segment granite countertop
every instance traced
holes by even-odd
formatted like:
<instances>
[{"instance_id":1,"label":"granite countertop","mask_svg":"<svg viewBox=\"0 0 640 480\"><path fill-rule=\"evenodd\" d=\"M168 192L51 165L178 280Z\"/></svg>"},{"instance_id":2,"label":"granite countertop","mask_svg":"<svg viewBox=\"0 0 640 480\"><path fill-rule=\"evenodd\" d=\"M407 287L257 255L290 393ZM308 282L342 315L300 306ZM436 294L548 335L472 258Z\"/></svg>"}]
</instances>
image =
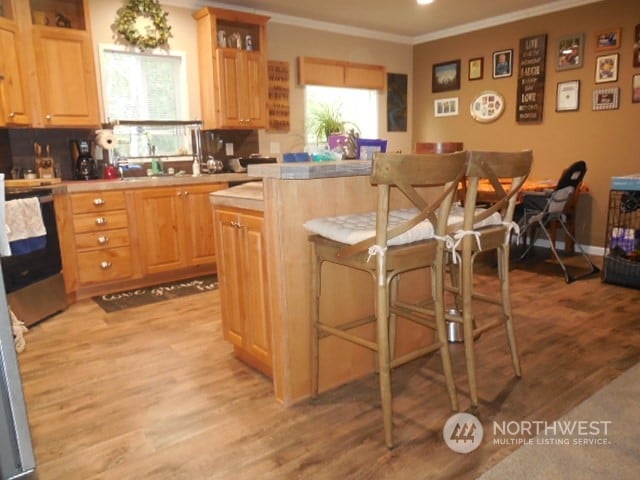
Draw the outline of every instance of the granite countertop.
<instances>
[{"instance_id":1,"label":"granite countertop","mask_svg":"<svg viewBox=\"0 0 640 480\"><path fill-rule=\"evenodd\" d=\"M215 206L226 206L238 208L243 208L251 210L264 211L263 182L252 181L226 189L210 193L210 201Z\"/></svg>"},{"instance_id":2,"label":"granite countertop","mask_svg":"<svg viewBox=\"0 0 640 480\"><path fill-rule=\"evenodd\" d=\"M355 176L363 176L370 175L371 171L371 160L341 160L343 161L321 162L295 162L287 163L255 164L248 165L248 174L255 177L269 178L291 180L299 180Z\"/></svg>"},{"instance_id":3,"label":"granite countertop","mask_svg":"<svg viewBox=\"0 0 640 480\"><path fill-rule=\"evenodd\" d=\"M110 180L68 181L62 182L59 186L64 187L68 193L72 193L90 191L94 191L147 188L152 187L162 187L186 185L193 185L219 183L248 182L255 179L244 173L219 173L221 174L207 175L207 174L196 177L189 175L180 176L140 177L133 177L122 180L118 179Z\"/></svg>"}]
</instances>

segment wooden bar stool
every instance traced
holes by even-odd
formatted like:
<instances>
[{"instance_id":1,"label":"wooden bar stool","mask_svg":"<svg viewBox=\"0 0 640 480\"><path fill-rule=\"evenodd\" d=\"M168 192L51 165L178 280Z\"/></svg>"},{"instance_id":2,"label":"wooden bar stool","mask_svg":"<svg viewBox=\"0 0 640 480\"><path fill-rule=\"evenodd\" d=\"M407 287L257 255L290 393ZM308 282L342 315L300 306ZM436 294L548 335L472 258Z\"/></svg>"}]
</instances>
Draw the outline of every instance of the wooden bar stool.
<instances>
[{"instance_id":1,"label":"wooden bar stool","mask_svg":"<svg viewBox=\"0 0 640 480\"><path fill-rule=\"evenodd\" d=\"M319 356L319 340L324 336L333 335L377 352L378 367L386 446L393 448L391 369L431 352L439 351L451 408L457 411L458 405L445 330L444 307L444 256L446 225L458 182L465 172L466 152L443 155L389 154L377 153L374 158L370 182L377 187L377 208L375 213L314 219L305 223L305 228L314 233L309 238L311 243L312 353L312 397L318 396ZM329 319L323 319L320 311L321 271L325 261L370 273L375 286L375 302L374 315L339 325L330 324ZM398 357L395 354L395 337L396 315L437 331L433 343ZM398 277L402 273L427 267L431 268L432 296L423 304L409 304L398 299ZM390 211L390 190L395 187L408 198L413 208ZM372 322L376 324L376 339L372 341L354 333L354 328ZM424 189L417 190L417 186L438 187L429 190L431 201L426 200Z\"/></svg>"},{"instance_id":2,"label":"wooden bar stool","mask_svg":"<svg viewBox=\"0 0 640 480\"><path fill-rule=\"evenodd\" d=\"M529 150L517 152L492 152L468 151L467 177L467 189L464 207L464 219L462 225L454 226L455 251L452 256L455 260L450 265L453 276L453 283L447 289L455 293L462 308L462 316L447 316L447 320L462 323L469 388L472 406L478 406L478 401L474 341L482 332L501 325L505 328L515 373L520 378L521 370L514 331L510 297L509 268L510 234L515 225L513 219L518 193L524 184L530 172L533 160L532 152ZM474 261L479 253L496 250L500 288L499 295L474 290L473 277L473 269ZM502 306L503 317L493 321L473 317L473 301L482 301ZM477 204L479 182L486 178L495 190L495 201L489 208L479 208ZM510 189L506 192L500 180L511 179Z\"/></svg>"}]
</instances>

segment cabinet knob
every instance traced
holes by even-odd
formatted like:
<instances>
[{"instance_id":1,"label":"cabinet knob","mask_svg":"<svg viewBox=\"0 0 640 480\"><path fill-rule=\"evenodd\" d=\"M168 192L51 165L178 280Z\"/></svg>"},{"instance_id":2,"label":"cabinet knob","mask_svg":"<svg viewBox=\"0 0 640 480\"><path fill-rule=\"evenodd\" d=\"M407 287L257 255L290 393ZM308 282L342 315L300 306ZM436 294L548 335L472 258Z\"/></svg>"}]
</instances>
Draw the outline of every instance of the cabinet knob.
<instances>
[{"instance_id":1,"label":"cabinet knob","mask_svg":"<svg viewBox=\"0 0 640 480\"><path fill-rule=\"evenodd\" d=\"M48 114L46 116L45 114L45 119L49 121L52 120L53 116L54 115Z\"/></svg>"},{"instance_id":2,"label":"cabinet knob","mask_svg":"<svg viewBox=\"0 0 640 480\"><path fill-rule=\"evenodd\" d=\"M103 245L108 243L109 242L109 238L105 236L101 236L97 238L98 244Z\"/></svg>"},{"instance_id":3,"label":"cabinet knob","mask_svg":"<svg viewBox=\"0 0 640 480\"><path fill-rule=\"evenodd\" d=\"M95 198L93 201L93 205L96 206L100 206L105 204L106 203L104 199L102 198Z\"/></svg>"},{"instance_id":4,"label":"cabinet knob","mask_svg":"<svg viewBox=\"0 0 640 480\"><path fill-rule=\"evenodd\" d=\"M14 113L16 112L10 112L8 116L10 117L8 118L14 118L16 114Z\"/></svg>"},{"instance_id":5,"label":"cabinet knob","mask_svg":"<svg viewBox=\"0 0 640 480\"><path fill-rule=\"evenodd\" d=\"M102 261L100 264L100 268L103 270L107 270L107 269L111 268L112 264L111 262L107 261Z\"/></svg>"},{"instance_id":6,"label":"cabinet knob","mask_svg":"<svg viewBox=\"0 0 640 480\"><path fill-rule=\"evenodd\" d=\"M95 220L95 224L98 225L104 225L108 222L107 221L105 217L97 217Z\"/></svg>"}]
</instances>

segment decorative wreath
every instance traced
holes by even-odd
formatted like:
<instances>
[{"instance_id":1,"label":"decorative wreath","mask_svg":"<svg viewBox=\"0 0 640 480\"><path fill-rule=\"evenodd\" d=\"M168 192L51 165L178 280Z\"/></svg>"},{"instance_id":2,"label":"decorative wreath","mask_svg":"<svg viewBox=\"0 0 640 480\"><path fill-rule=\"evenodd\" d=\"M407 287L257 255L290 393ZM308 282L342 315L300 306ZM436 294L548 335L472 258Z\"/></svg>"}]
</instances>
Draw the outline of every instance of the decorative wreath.
<instances>
[{"instance_id":1,"label":"decorative wreath","mask_svg":"<svg viewBox=\"0 0 640 480\"><path fill-rule=\"evenodd\" d=\"M129 0L125 6L118 10L115 24L115 28L118 35L123 38L130 44L144 50L157 48L167 45L171 29L167 21L168 13L163 10L160 5L158 0ZM153 25L146 26L143 33L139 24L137 23L140 18L147 18Z\"/></svg>"}]
</instances>

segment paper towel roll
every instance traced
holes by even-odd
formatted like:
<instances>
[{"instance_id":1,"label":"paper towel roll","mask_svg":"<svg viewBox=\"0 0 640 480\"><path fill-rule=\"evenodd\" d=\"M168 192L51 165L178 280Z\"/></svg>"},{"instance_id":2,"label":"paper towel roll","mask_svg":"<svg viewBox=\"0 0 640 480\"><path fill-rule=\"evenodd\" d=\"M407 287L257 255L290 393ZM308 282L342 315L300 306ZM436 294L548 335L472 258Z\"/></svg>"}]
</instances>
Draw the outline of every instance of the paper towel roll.
<instances>
[{"instance_id":1,"label":"paper towel roll","mask_svg":"<svg viewBox=\"0 0 640 480\"><path fill-rule=\"evenodd\" d=\"M115 136L111 130L97 130L96 133L96 144L106 150L111 150L115 148L116 144Z\"/></svg>"}]
</instances>

